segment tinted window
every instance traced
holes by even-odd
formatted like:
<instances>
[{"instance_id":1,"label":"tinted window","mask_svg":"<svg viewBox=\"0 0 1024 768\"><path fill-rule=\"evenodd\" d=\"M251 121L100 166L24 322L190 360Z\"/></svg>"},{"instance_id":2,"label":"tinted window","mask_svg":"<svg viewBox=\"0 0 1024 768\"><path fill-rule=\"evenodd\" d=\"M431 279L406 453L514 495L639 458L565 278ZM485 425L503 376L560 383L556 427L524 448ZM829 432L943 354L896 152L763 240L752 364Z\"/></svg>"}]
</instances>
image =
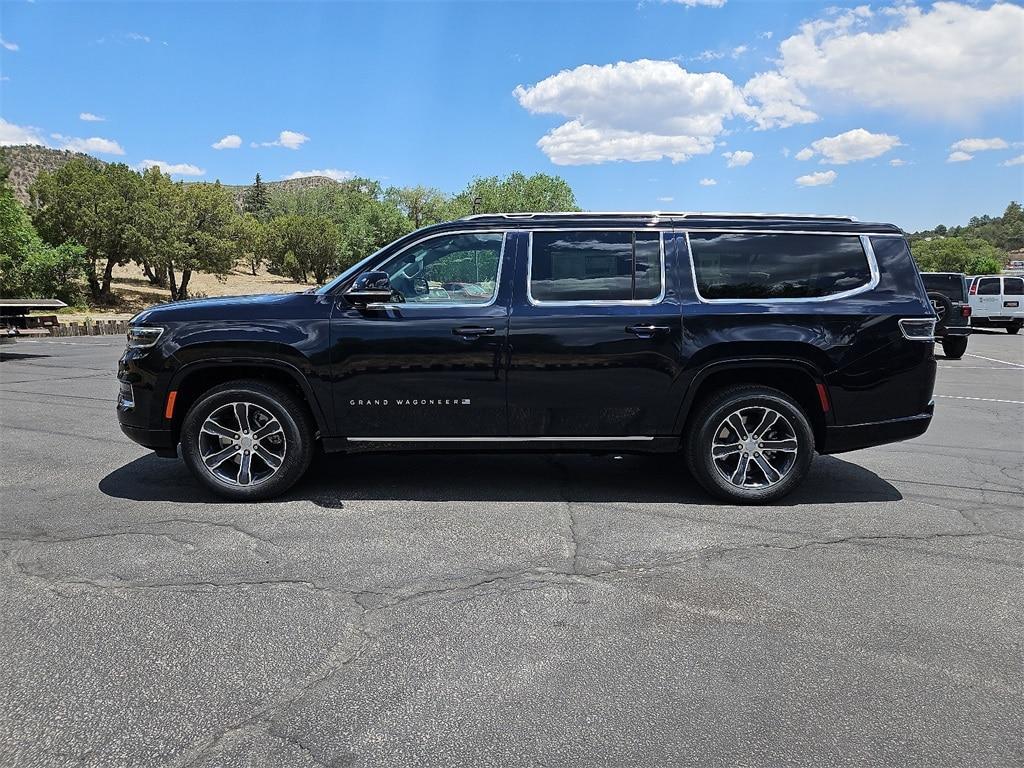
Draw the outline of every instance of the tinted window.
<instances>
[{"instance_id":1,"label":"tinted window","mask_svg":"<svg viewBox=\"0 0 1024 768\"><path fill-rule=\"evenodd\" d=\"M660 236L659 232L578 232L535 232L532 236L530 294L536 301L622 301L656 299L661 293L661 257Z\"/></svg>"},{"instance_id":2,"label":"tinted window","mask_svg":"<svg viewBox=\"0 0 1024 768\"><path fill-rule=\"evenodd\" d=\"M690 241L698 289L703 298L762 299L819 297L843 292L868 284L871 278L868 262L858 236L719 233L690 233Z\"/></svg>"},{"instance_id":3,"label":"tinted window","mask_svg":"<svg viewBox=\"0 0 1024 768\"><path fill-rule=\"evenodd\" d=\"M927 291L931 292L933 291L938 292L956 301L963 301L964 297L964 288L965 282L963 277L958 274L932 273L922 273L923 282Z\"/></svg>"},{"instance_id":4,"label":"tinted window","mask_svg":"<svg viewBox=\"0 0 1024 768\"><path fill-rule=\"evenodd\" d=\"M481 304L489 303L495 295L503 236L499 233L440 236L415 245L384 264L381 269L389 274L391 285L408 303Z\"/></svg>"},{"instance_id":5,"label":"tinted window","mask_svg":"<svg viewBox=\"0 0 1024 768\"><path fill-rule=\"evenodd\" d=\"M1018 296L1024 295L1024 279L1018 278L1004 278L1004 294Z\"/></svg>"},{"instance_id":6,"label":"tinted window","mask_svg":"<svg viewBox=\"0 0 1024 768\"><path fill-rule=\"evenodd\" d=\"M998 295L1000 292L1000 282L999 278L983 278L978 281L977 295Z\"/></svg>"}]
</instances>

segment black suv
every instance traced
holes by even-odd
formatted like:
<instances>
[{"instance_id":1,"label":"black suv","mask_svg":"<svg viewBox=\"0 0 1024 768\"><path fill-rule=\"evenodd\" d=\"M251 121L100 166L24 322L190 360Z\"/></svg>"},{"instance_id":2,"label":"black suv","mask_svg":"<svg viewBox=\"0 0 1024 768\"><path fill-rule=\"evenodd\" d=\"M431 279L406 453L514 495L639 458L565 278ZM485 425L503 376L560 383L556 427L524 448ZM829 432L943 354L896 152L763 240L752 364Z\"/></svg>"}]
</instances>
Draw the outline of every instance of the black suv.
<instances>
[{"instance_id":1,"label":"black suv","mask_svg":"<svg viewBox=\"0 0 1024 768\"><path fill-rule=\"evenodd\" d=\"M552 452L681 452L692 474L710 493L734 502L767 502L791 492L807 474L814 453L837 453L919 436L928 428L933 410L935 316L900 228L842 217L663 213L485 214L418 230L386 246L314 292L178 302L149 309L134 317L119 368L118 420L128 437L171 458L179 443L187 465L204 485L233 499L252 500L283 493L303 475L317 446L327 452L435 450L540 450Z\"/></svg>"},{"instance_id":2,"label":"black suv","mask_svg":"<svg viewBox=\"0 0 1024 768\"><path fill-rule=\"evenodd\" d=\"M971 330L970 319L972 310L968 302L966 275L959 273L921 272L921 276L930 302L935 312L937 319L935 335L941 343L945 357L952 359L960 359L966 351Z\"/></svg>"}]
</instances>

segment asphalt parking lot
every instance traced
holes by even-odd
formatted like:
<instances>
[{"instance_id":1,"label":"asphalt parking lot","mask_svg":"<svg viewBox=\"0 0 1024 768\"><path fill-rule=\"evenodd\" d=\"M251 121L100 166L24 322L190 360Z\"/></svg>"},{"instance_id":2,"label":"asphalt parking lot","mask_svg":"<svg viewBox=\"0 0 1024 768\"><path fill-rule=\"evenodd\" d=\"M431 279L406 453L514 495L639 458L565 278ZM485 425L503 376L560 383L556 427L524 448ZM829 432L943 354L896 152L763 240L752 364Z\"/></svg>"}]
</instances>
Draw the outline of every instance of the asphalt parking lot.
<instances>
[{"instance_id":1,"label":"asphalt parking lot","mask_svg":"<svg viewBox=\"0 0 1024 768\"><path fill-rule=\"evenodd\" d=\"M781 507L743 508L715 504L688 479L675 457L499 456L373 456L324 458L302 485L282 500L250 506L219 502L204 493L179 461L159 460L121 436L114 416L115 364L124 340L108 337L22 342L0 350L0 766L234 766L1021 765L1024 751L1024 336L976 333L962 361L939 360L936 417L929 432L914 441L816 461L808 482Z\"/></svg>"}]
</instances>

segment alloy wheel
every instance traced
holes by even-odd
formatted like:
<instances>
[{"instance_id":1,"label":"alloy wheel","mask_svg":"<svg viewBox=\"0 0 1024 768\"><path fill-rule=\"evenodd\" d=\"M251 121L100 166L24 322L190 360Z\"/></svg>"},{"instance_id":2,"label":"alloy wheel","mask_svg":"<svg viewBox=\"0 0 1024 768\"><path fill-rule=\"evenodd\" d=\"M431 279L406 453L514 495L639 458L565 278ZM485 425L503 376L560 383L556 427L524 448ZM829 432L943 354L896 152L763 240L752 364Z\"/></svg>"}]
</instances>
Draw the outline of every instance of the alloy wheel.
<instances>
[{"instance_id":1,"label":"alloy wheel","mask_svg":"<svg viewBox=\"0 0 1024 768\"><path fill-rule=\"evenodd\" d=\"M765 406L750 406L738 409L727 416L716 429L711 448L713 463L723 478L733 486L746 489L763 489L773 487L783 480L795 465L799 446L794 428L790 421L778 411Z\"/></svg>"},{"instance_id":2,"label":"alloy wheel","mask_svg":"<svg viewBox=\"0 0 1024 768\"><path fill-rule=\"evenodd\" d=\"M250 486L263 482L276 474L283 464L288 449L283 426L269 410L255 403L242 401L225 404L212 411L202 423L199 436L199 453L203 466L219 481L233 485Z\"/></svg>"}]
</instances>

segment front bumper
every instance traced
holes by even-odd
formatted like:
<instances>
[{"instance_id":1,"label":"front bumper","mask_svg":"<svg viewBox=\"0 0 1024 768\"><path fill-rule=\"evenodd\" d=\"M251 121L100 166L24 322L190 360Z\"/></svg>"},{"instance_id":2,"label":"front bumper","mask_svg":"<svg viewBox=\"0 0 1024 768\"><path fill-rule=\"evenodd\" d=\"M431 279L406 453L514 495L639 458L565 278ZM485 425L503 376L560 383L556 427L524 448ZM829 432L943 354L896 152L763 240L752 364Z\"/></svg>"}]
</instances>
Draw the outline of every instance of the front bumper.
<instances>
[{"instance_id":1,"label":"front bumper","mask_svg":"<svg viewBox=\"0 0 1024 768\"><path fill-rule=\"evenodd\" d=\"M884 421L844 426L827 426L824 443L818 451L822 454L833 454L856 450L915 438L926 432L932 419L934 408L934 402L928 404L926 412L912 416Z\"/></svg>"},{"instance_id":2,"label":"front bumper","mask_svg":"<svg viewBox=\"0 0 1024 768\"><path fill-rule=\"evenodd\" d=\"M175 433L171 430L160 430L143 428L129 425L119 420L120 428L125 435L138 444L154 451L160 456L177 457Z\"/></svg>"}]
</instances>

